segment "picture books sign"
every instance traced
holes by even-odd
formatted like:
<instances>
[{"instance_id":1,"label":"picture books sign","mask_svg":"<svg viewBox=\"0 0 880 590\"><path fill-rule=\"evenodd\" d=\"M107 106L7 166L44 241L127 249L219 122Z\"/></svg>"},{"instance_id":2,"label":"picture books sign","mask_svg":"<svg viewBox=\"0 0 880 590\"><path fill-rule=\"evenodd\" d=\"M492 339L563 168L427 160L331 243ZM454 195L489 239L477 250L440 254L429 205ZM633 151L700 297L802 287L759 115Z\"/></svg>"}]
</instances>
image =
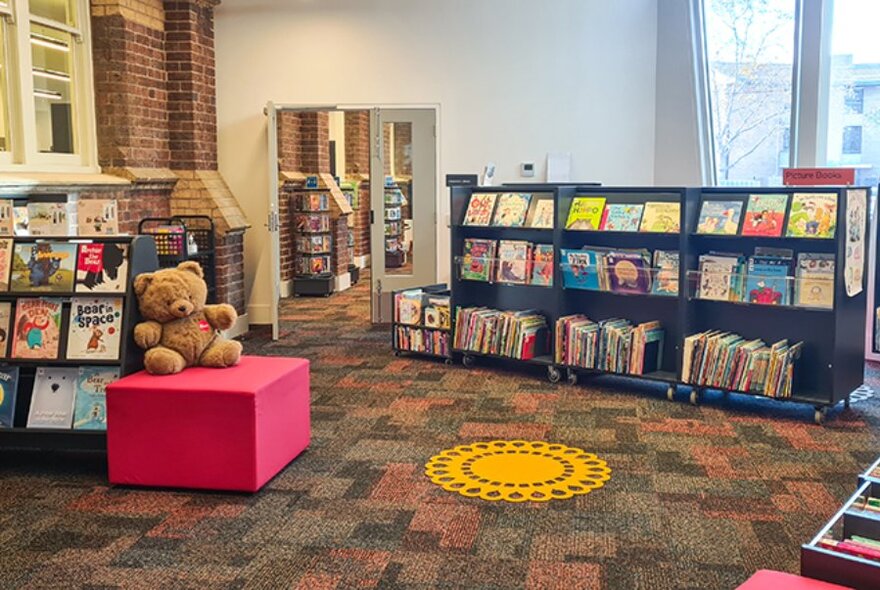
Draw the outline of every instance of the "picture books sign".
<instances>
[{"instance_id":1,"label":"picture books sign","mask_svg":"<svg viewBox=\"0 0 880 590\"><path fill-rule=\"evenodd\" d=\"M811 186L830 185L834 186L851 185L855 183L855 168L785 168L783 171L783 184L787 186Z\"/></svg>"}]
</instances>

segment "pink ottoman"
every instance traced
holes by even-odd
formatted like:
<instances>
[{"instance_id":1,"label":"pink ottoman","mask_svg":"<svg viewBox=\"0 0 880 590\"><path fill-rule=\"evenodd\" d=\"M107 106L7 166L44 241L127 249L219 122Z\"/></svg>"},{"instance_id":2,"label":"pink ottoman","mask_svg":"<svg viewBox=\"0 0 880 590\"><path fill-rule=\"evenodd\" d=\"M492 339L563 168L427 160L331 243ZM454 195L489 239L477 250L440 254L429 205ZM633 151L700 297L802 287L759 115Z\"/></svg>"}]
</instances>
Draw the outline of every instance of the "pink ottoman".
<instances>
[{"instance_id":1,"label":"pink ottoman","mask_svg":"<svg viewBox=\"0 0 880 590\"><path fill-rule=\"evenodd\" d=\"M792 574L769 570L759 570L743 584L738 587L737 590L853 590L851 588L799 576Z\"/></svg>"},{"instance_id":2,"label":"pink ottoman","mask_svg":"<svg viewBox=\"0 0 880 590\"><path fill-rule=\"evenodd\" d=\"M191 368L173 376L155 376L142 372L124 377L107 388L109 480L112 484L256 492L308 446L310 439L310 387L309 360L293 358L244 356L239 365L228 369Z\"/></svg>"}]
</instances>

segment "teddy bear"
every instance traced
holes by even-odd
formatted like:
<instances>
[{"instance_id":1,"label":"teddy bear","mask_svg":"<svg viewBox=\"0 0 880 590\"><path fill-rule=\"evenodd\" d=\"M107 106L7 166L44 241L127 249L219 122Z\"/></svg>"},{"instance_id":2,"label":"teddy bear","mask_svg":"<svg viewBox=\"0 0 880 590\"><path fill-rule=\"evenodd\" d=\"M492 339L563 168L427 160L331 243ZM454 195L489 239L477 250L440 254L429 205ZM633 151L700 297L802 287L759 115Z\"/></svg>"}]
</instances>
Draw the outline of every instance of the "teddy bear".
<instances>
[{"instance_id":1,"label":"teddy bear","mask_svg":"<svg viewBox=\"0 0 880 590\"><path fill-rule=\"evenodd\" d=\"M150 374L163 375L178 373L185 368L198 365L219 368L232 366L238 363L243 348L239 342L225 339L218 331L230 328L238 318L235 309L227 304L206 305L207 289L202 268L196 261L186 261L175 267L138 275L133 283L140 311L145 320L134 327L134 341L145 350L144 367Z\"/></svg>"}]
</instances>

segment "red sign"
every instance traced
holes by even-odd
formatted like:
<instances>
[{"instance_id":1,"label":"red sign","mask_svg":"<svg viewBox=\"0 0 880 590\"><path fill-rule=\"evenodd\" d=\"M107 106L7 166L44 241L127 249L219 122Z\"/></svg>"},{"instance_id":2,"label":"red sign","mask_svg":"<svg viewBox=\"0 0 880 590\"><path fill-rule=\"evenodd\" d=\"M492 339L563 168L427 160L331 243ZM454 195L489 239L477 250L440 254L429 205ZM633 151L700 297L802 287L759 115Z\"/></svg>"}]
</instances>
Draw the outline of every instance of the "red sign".
<instances>
[{"instance_id":1,"label":"red sign","mask_svg":"<svg viewBox=\"0 0 880 590\"><path fill-rule=\"evenodd\" d=\"M809 186L832 185L853 185L855 182L855 168L787 168L783 170L783 184L787 186Z\"/></svg>"}]
</instances>

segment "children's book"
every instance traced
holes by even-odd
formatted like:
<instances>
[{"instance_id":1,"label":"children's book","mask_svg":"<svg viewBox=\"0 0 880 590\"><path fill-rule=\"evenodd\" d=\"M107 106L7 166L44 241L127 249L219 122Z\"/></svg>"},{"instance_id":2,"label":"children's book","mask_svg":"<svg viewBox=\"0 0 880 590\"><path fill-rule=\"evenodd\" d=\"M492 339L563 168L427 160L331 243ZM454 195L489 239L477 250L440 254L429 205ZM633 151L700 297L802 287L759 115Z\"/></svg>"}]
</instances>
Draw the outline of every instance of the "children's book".
<instances>
[{"instance_id":1,"label":"children's book","mask_svg":"<svg viewBox=\"0 0 880 590\"><path fill-rule=\"evenodd\" d=\"M493 275L496 246L496 240L476 239L465 239L463 246L463 254L461 262L461 278L467 280L485 281L489 282Z\"/></svg>"},{"instance_id":2,"label":"children's book","mask_svg":"<svg viewBox=\"0 0 880 590\"><path fill-rule=\"evenodd\" d=\"M561 253L563 277L563 286L566 288L592 290L600 290L600 280L599 276L602 271L602 260L605 254L591 250L574 250L562 249Z\"/></svg>"},{"instance_id":3,"label":"children's book","mask_svg":"<svg viewBox=\"0 0 880 590\"><path fill-rule=\"evenodd\" d=\"M49 202L33 202L27 204L29 236L67 236L72 234L69 223L67 203Z\"/></svg>"},{"instance_id":4,"label":"children's book","mask_svg":"<svg viewBox=\"0 0 880 590\"><path fill-rule=\"evenodd\" d=\"M492 218L492 214L494 210L497 194L495 193L473 193L470 198L467 211L462 225L488 226Z\"/></svg>"},{"instance_id":5,"label":"children's book","mask_svg":"<svg viewBox=\"0 0 880 590\"><path fill-rule=\"evenodd\" d=\"M9 428L13 427L19 374L19 367L0 367L0 428Z\"/></svg>"},{"instance_id":6,"label":"children's book","mask_svg":"<svg viewBox=\"0 0 880 590\"><path fill-rule=\"evenodd\" d=\"M76 271L76 291L90 293L121 293L125 291L128 279L128 244L104 243L96 242L94 243L84 243L80 245Z\"/></svg>"},{"instance_id":7,"label":"children's book","mask_svg":"<svg viewBox=\"0 0 880 590\"><path fill-rule=\"evenodd\" d=\"M795 193L792 198L786 234L789 237L834 238L836 226L837 208L837 194L819 193Z\"/></svg>"},{"instance_id":8,"label":"children's book","mask_svg":"<svg viewBox=\"0 0 880 590\"><path fill-rule=\"evenodd\" d=\"M113 199L79 199L77 203L77 224L79 236L113 236L119 233L117 209L117 201Z\"/></svg>"},{"instance_id":9,"label":"children's book","mask_svg":"<svg viewBox=\"0 0 880 590\"><path fill-rule=\"evenodd\" d=\"M119 358L123 316L122 311L123 301L121 297L73 297L71 303L66 355L66 359L81 360L99 359L104 360L114 360Z\"/></svg>"},{"instance_id":10,"label":"children's book","mask_svg":"<svg viewBox=\"0 0 880 590\"><path fill-rule=\"evenodd\" d=\"M423 299L423 292L420 288L415 290L407 291L397 294L395 302L396 309L395 310L397 316L396 321L401 324L413 325L417 325L421 322Z\"/></svg>"},{"instance_id":11,"label":"children's book","mask_svg":"<svg viewBox=\"0 0 880 590\"><path fill-rule=\"evenodd\" d=\"M565 229L570 230L579 230L594 231L599 229L606 199L605 197L597 197L575 196L570 207L566 224Z\"/></svg>"},{"instance_id":12,"label":"children's book","mask_svg":"<svg viewBox=\"0 0 880 590\"><path fill-rule=\"evenodd\" d=\"M0 302L0 358L7 358L10 338L10 322L12 318L12 302L7 301L5 302Z\"/></svg>"},{"instance_id":13,"label":"children's book","mask_svg":"<svg viewBox=\"0 0 880 590\"><path fill-rule=\"evenodd\" d=\"M828 253L799 253L795 272L794 305L808 307L833 308L834 294L835 255Z\"/></svg>"},{"instance_id":14,"label":"children's book","mask_svg":"<svg viewBox=\"0 0 880 590\"><path fill-rule=\"evenodd\" d=\"M744 236L763 236L778 237L782 235L785 212L788 201L788 196L784 194L751 194L749 199L741 233Z\"/></svg>"},{"instance_id":15,"label":"children's book","mask_svg":"<svg viewBox=\"0 0 880 590\"><path fill-rule=\"evenodd\" d=\"M531 284L542 286L553 286L554 264L554 248L552 244L535 244L533 247L533 258L531 278Z\"/></svg>"},{"instance_id":16,"label":"children's book","mask_svg":"<svg viewBox=\"0 0 880 590\"><path fill-rule=\"evenodd\" d=\"M725 235L736 235L738 230L742 207L742 201L703 201L696 230L696 234Z\"/></svg>"},{"instance_id":17,"label":"children's book","mask_svg":"<svg viewBox=\"0 0 880 590\"><path fill-rule=\"evenodd\" d=\"M10 199L0 199L0 236L15 236L14 202Z\"/></svg>"},{"instance_id":18,"label":"children's book","mask_svg":"<svg viewBox=\"0 0 880 590\"><path fill-rule=\"evenodd\" d=\"M600 230L605 231L636 232L639 230L639 226L644 208L644 204L608 204L605 208L600 225Z\"/></svg>"},{"instance_id":19,"label":"children's book","mask_svg":"<svg viewBox=\"0 0 880 590\"><path fill-rule=\"evenodd\" d=\"M679 292L679 252L675 251L668 251L656 250L654 253L653 265L655 274L651 292L657 295L677 296Z\"/></svg>"},{"instance_id":20,"label":"children's book","mask_svg":"<svg viewBox=\"0 0 880 590\"><path fill-rule=\"evenodd\" d=\"M36 372L27 424L27 428L55 428L60 429L71 428L73 419L76 385L79 370L75 368L57 368L38 367Z\"/></svg>"},{"instance_id":21,"label":"children's book","mask_svg":"<svg viewBox=\"0 0 880 590\"><path fill-rule=\"evenodd\" d=\"M13 206L13 211L14 231L16 236L29 236L29 228L28 209L26 205L21 205L19 206Z\"/></svg>"},{"instance_id":22,"label":"children's book","mask_svg":"<svg viewBox=\"0 0 880 590\"><path fill-rule=\"evenodd\" d=\"M118 368L92 367L80 367L76 381L75 396L75 408L73 422L73 429L92 430L106 430L107 426L106 397L106 387L118 379L120 374Z\"/></svg>"},{"instance_id":23,"label":"children's book","mask_svg":"<svg viewBox=\"0 0 880 590\"><path fill-rule=\"evenodd\" d=\"M73 292L77 247L75 243L44 241L42 242L18 243L14 245L10 283L10 290L17 292Z\"/></svg>"},{"instance_id":24,"label":"children's book","mask_svg":"<svg viewBox=\"0 0 880 590\"><path fill-rule=\"evenodd\" d=\"M739 256L705 254L700 256L699 263L700 277L698 291L698 298L725 301L739 301L742 262Z\"/></svg>"},{"instance_id":25,"label":"children's book","mask_svg":"<svg viewBox=\"0 0 880 590\"><path fill-rule=\"evenodd\" d=\"M12 264L13 248L13 241L10 239L0 239L0 291L7 291L9 288L9 281Z\"/></svg>"},{"instance_id":26,"label":"children's book","mask_svg":"<svg viewBox=\"0 0 880 590\"><path fill-rule=\"evenodd\" d=\"M555 224L555 207L553 195L534 194L532 198L531 208L526 220L526 227L540 229L552 229Z\"/></svg>"},{"instance_id":27,"label":"children's book","mask_svg":"<svg viewBox=\"0 0 880 590\"><path fill-rule=\"evenodd\" d=\"M680 202L647 202L645 205L640 227L640 232L659 233L678 233L680 230Z\"/></svg>"},{"instance_id":28,"label":"children's book","mask_svg":"<svg viewBox=\"0 0 880 590\"><path fill-rule=\"evenodd\" d=\"M789 274L791 266L791 259L768 256L755 256L749 258L745 292L747 302L771 305L788 305L790 288Z\"/></svg>"},{"instance_id":29,"label":"children's book","mask_svg":"<svg viewBox=\"0 0 880 590\"><path fill-rule=\"evenodd\" d=\"M301 213L294 216L294 225L297 231L302 232L311 233L330 232L330 216L325 214L305 214Z\"/></svg>"},{"instance_id":30,"label":"children's book","mask_svg":"<svg viewBox=\"0 0 880 590\"><path fill-rule=\"evenodd\" d=\"M522 227L525 222L531 199L531 194L525 193L504 193L499 196L495 210L492 223L493 226L508 227Z\"/></svg>"},{"instance_id":31,"label":"children's book","mask_svg":"<svg viewBox=\"0 0 880 590\"><path fill-rule=\"evenodd\" d=\"M530 278L530 259L531 245L528 241L512 240L500 240L498 244L498 263L496 281L502 283L527 284Z\"/></svg>"},{"instance_id":32,"label":"children's book","mask_svg":"<svg viewBox=\"0 0 880 590\"><path fill-rule=\"evenodd\" d=\"M647 252L630 252L614 251L605 255L605 265L607 269L610 290L619 293L649 293L651 289L650 258Z\"/></svg>"},{"instance_id":33,"label":"children's book","mask_svg":"<svg viewBox=\"0 0 880 590\"><path fill-rule=\"evenodd\" d=\"M58 358L60 335L62 304L62 299L36 298L19 298L16 303L15 319L12 327L13 331L11 357L21 359L54 359Z\"/></svg>"}]
</instances>

